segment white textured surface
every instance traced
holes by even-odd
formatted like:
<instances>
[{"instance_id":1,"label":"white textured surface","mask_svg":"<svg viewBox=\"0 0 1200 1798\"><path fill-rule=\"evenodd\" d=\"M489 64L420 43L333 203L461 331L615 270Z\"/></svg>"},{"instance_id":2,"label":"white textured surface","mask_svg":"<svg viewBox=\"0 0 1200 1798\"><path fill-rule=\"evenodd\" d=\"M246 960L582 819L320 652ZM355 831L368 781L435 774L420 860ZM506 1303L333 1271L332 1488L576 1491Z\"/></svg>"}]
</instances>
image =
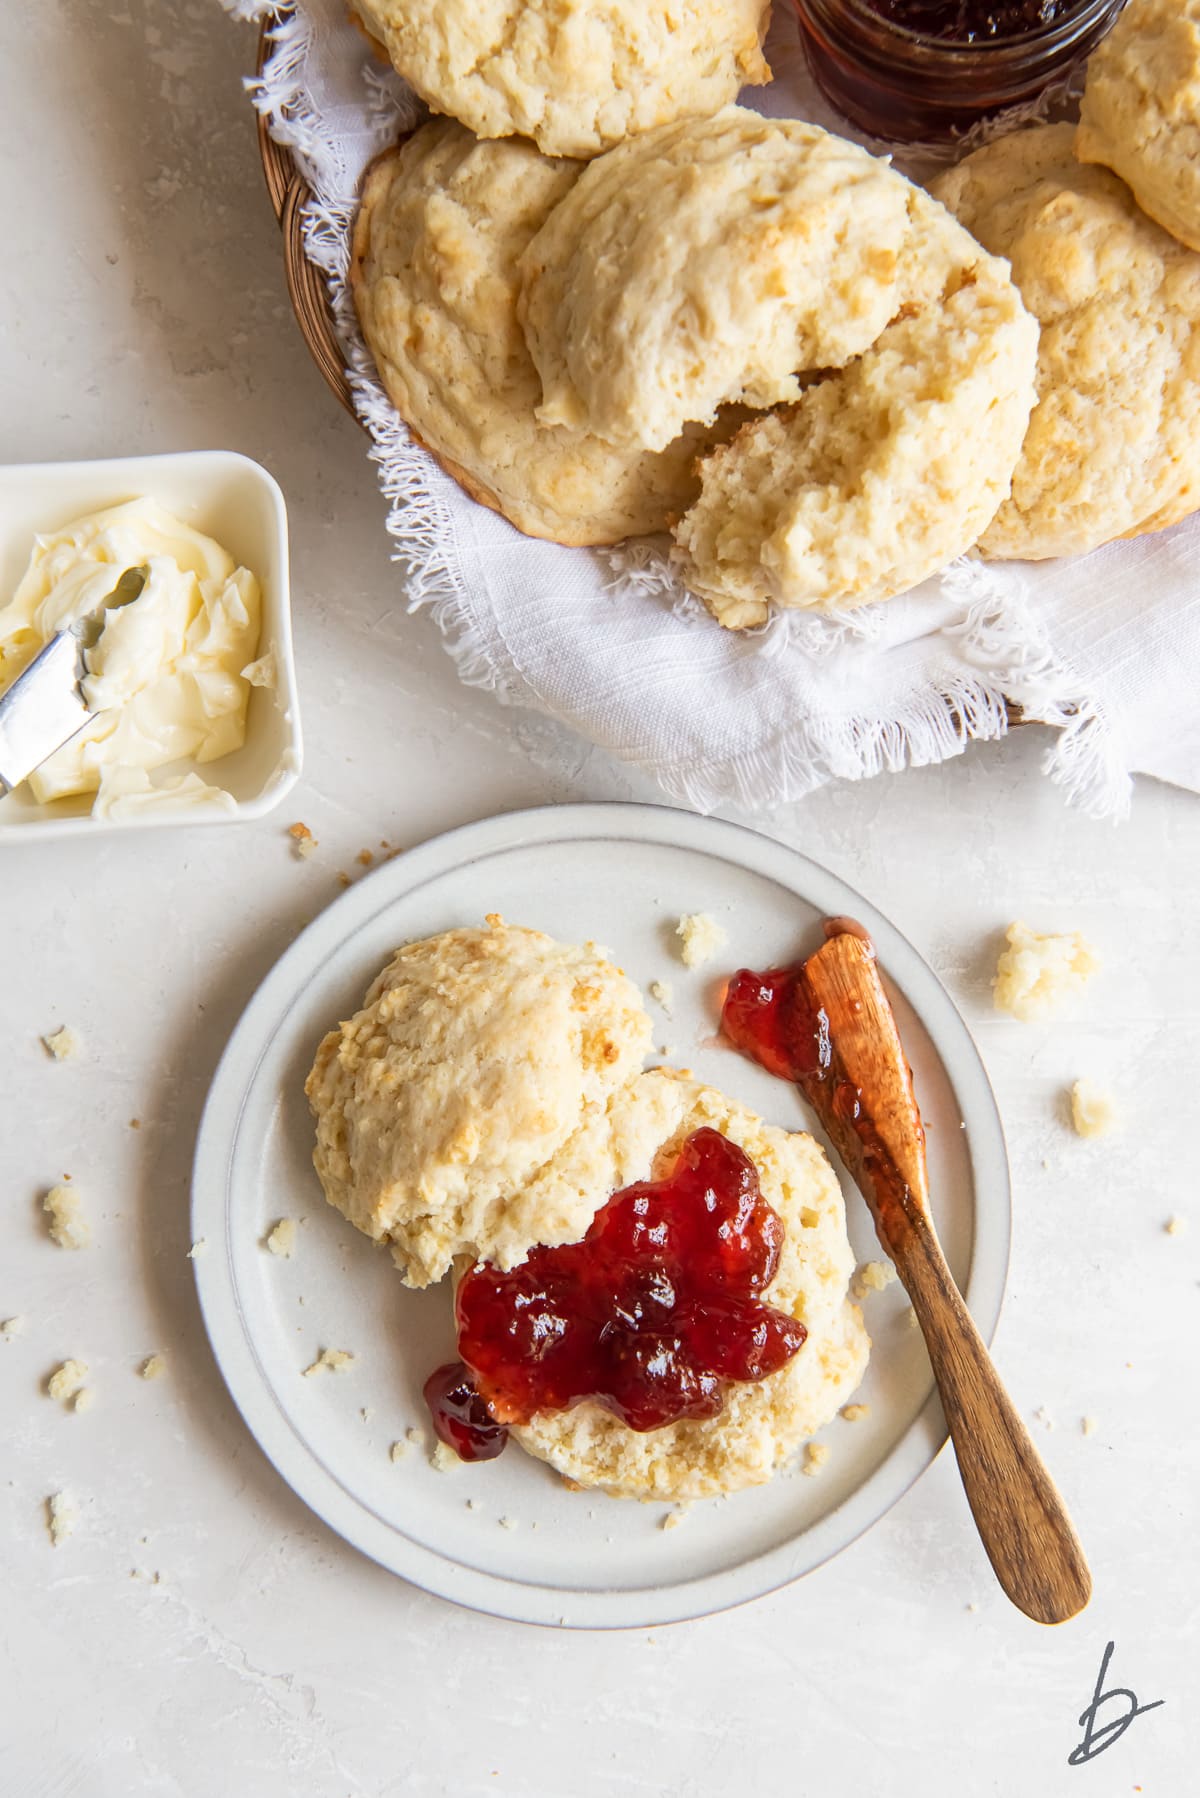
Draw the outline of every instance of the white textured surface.
<instances>
[{"instance_id":1,"label":"white textured surface","mask_svg":"<svg viewBox=\"0 0 1200 1798\"><path fill-rule=\"evenodd\" d=\"M284 815L236 829L7 847L0 858L0 982L5 1100L0 1156L0 1316L27 1318L0 1358L0 1794L126 1798L126 1794L343 1794L702 1795L773 1788L824 1798L854 1786L876 1798L1068 1798L1075 1788L1173 1798L1190 1788L1200 1651L1196 1525L1200 1224L1193 1123L1200 1040L1195 919L1200 898L1200 804L1177 790L1139 784L1131 823L1117 830L1070 814L1036 774L1040 731L977 750L946 767L824 792L764 824L862 887L933 960L975 1027L1006 1120L1015 1173L1016 1251L997 1357L1023 1409L1054 1420L1040 1441L1073 1508L1097 1577L1090 1613L1052 1634L1022 1620L995 1591L947 1456L861 1544L803 1584L738 1613L650 1634L564 1637L460 1613L384 1575L317 1526L257 1453L222 1390L200 1329L187 1255L187 1175L198 1110L225 1037L256 981L367 845L405 843L499 809L566 798L655 797L598 755L459 686L430 623L405 617L359 432L330 402L293 328L239 79L253 42L205 0L50 0L0 19L0 143L13 169L0 293L0 460L226 445L262 459L289 499L307 776ZM1107 958L1074 1022L1026 1027L989 1015L985 980L1003 926L1019 915L1040 928L1080 927ZM1089 1769L1067 1769L1107 1639L1116 1639L1109 1681L1164 1700ZM36 1195L67 1170L86 1192L95 1245L69 1255L46 1240ZM1119 1093L1126 1131L1093 1145L1069 1132L1061 1094L1083 1074ZM97 1402L84 1417L59 1411L39 1383L69 1354L87 1359ZM61 1489L79 1502L76 1533L52 1549L43 1501ZM65 1021L81 1032L83 1056L56 1065L37 1039ZM320 848L302 862L284 833L293 816L310 824ZM136 1368L158 1348L169 1356L164 1378L143 1383Z\"/></svg>"}]
</instances>

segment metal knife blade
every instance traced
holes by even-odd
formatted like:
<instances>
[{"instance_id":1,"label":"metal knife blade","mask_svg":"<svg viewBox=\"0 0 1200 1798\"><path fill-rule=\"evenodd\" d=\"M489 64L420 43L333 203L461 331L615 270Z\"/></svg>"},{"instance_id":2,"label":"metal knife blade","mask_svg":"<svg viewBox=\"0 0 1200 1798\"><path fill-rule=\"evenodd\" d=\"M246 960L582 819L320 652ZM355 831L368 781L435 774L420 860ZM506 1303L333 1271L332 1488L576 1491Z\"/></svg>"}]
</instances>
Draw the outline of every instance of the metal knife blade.
<instances>
[{"instance_id":1,"label":"metal knife blade","mask_svg":"<svg viewBox=\"0 0 1200 1798\"><path fill-rule=\"evenodd\" d=\"M94 647L103 628L104 614L139 597L149 573L145 566L126 570L100 608L54 636L0 698L0 797L17 785L89 722L94 714L86 704L79 684L88 671L84 658L85 651Z\"/></svg>"}]
</instances>

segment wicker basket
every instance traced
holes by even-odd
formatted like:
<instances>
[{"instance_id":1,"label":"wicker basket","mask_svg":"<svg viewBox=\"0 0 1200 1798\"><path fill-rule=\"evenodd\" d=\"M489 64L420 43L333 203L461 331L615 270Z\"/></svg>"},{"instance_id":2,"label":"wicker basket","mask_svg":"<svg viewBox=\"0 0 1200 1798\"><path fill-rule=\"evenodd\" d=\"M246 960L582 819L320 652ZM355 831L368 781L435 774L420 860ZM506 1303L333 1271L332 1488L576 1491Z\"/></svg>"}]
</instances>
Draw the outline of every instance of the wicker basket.
<instances>
[{"instance_id":1,"label":"wicker basket","mask_svg":"<svg viewBox=\"0 0 1200 1798\"><path fill-rule=\"evenodd\" d=\"M271 138L262 114L258 118L258 143L268 194L282 235L286 283L296 320L317 368L337 399L352 417L357 418L344 370L344 359L333 325L323 277L304 256L301 214L311 194L288 149ZM256 70L260 75L271 48L269 34L273 20L267 19L260 32ZM277 9L276 20L289 10L282 6Z\"/></svg>"},{"instance_id":2,"label":"wicker basket","mask_svg":"<svg viewBox=\"0 0 1200 1798\"><path fill-rule=\"evenodd\" d=\"M333 324L323 277L304 256L301 214L311 194L288 149L271 138L264 117L259 113L257 130L260 154L269 197L282 234L286 280L291 303L300 330L315 363L330 390L352 418L359 422L345 374L344 360ZM260 75L271 47L269 33L273 20L266 20L260 32L256 68ZM1023 723L1020 709L1010 702L1007 707L1010 726ZM285 15L290 8L283 4L276 9L275 20Z\"/></svg>"}]
</instances>

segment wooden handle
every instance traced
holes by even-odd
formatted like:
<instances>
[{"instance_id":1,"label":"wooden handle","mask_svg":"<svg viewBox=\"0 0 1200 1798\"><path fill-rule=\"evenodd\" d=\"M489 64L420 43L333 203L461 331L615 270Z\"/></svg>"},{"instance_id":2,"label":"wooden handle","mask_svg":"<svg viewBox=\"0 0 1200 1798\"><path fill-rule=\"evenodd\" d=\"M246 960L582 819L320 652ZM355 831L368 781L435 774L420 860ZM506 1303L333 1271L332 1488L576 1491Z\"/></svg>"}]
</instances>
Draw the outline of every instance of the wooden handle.
<instances>
[{"instance_id":1,"label":"wooden handle","mask_svg":"<svg viewBox=\"0 0 1200 1798\"><path fill-rule=\"evenodd\" d=\"M1085 1608L1091 1592L1090 1573L1065 1507L998 1376L945 1262L929 1210L924 1135L910 1071L869 939L846 919L829 921L829 940L803 967L810 998L826 1021L829 1050L801 1085L871 1207L879 1237L910 1294L929 1352L966 1494L988 1557L1004 1591L1027 1616L1044 1623L1061 1623Z\"/></svg>"},{"instance_id":2,"label":"wooden handle","mask_svg":"<svg viewBox=\"0 0 1200 1798\"><path fill-rule=\"evenodd\" d=\"M968 1500L991 1565L1005 1593L1031 1619L1048 1625L1066 1621L1087 1606L1091 1592L1091 1578L1084 1553L1059 1495L1001 1381L954 1282L931 1226L917 1225L890 1245L897 1269L911 1297L926 1343Z\"/></svg>"}]
</instances>

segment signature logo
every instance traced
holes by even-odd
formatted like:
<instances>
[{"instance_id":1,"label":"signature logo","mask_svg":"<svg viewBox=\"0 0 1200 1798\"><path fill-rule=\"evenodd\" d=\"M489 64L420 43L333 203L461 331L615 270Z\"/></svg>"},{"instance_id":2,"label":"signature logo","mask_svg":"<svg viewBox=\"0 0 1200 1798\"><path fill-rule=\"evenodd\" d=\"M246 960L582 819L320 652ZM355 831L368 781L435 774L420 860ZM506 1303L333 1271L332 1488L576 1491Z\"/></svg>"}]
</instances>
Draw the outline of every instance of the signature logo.
<instances>
[{"instance_id":1,"label":"signature logo","mask_svg":"<svg viewBox=\"0 0 1200 1798\"><path fill-rule=\"evenodd\" d=\"M1078 1720L1084 1732L1082 1740L1067 1758L1071 1766L1082 1765L1113 1745L1137 1717L1161 1705L1163 1699L1140 1705L1132 1690L1116 1687L1106 1691L1104 1683L1115 1645L1111 1640L1105 1649L1091 1704L1083 1711ZM1123 1704L1124 1708L1101 1724L1099 1720L1102 1709L1117 1703Z\"/></svg>"}]
</instances>

